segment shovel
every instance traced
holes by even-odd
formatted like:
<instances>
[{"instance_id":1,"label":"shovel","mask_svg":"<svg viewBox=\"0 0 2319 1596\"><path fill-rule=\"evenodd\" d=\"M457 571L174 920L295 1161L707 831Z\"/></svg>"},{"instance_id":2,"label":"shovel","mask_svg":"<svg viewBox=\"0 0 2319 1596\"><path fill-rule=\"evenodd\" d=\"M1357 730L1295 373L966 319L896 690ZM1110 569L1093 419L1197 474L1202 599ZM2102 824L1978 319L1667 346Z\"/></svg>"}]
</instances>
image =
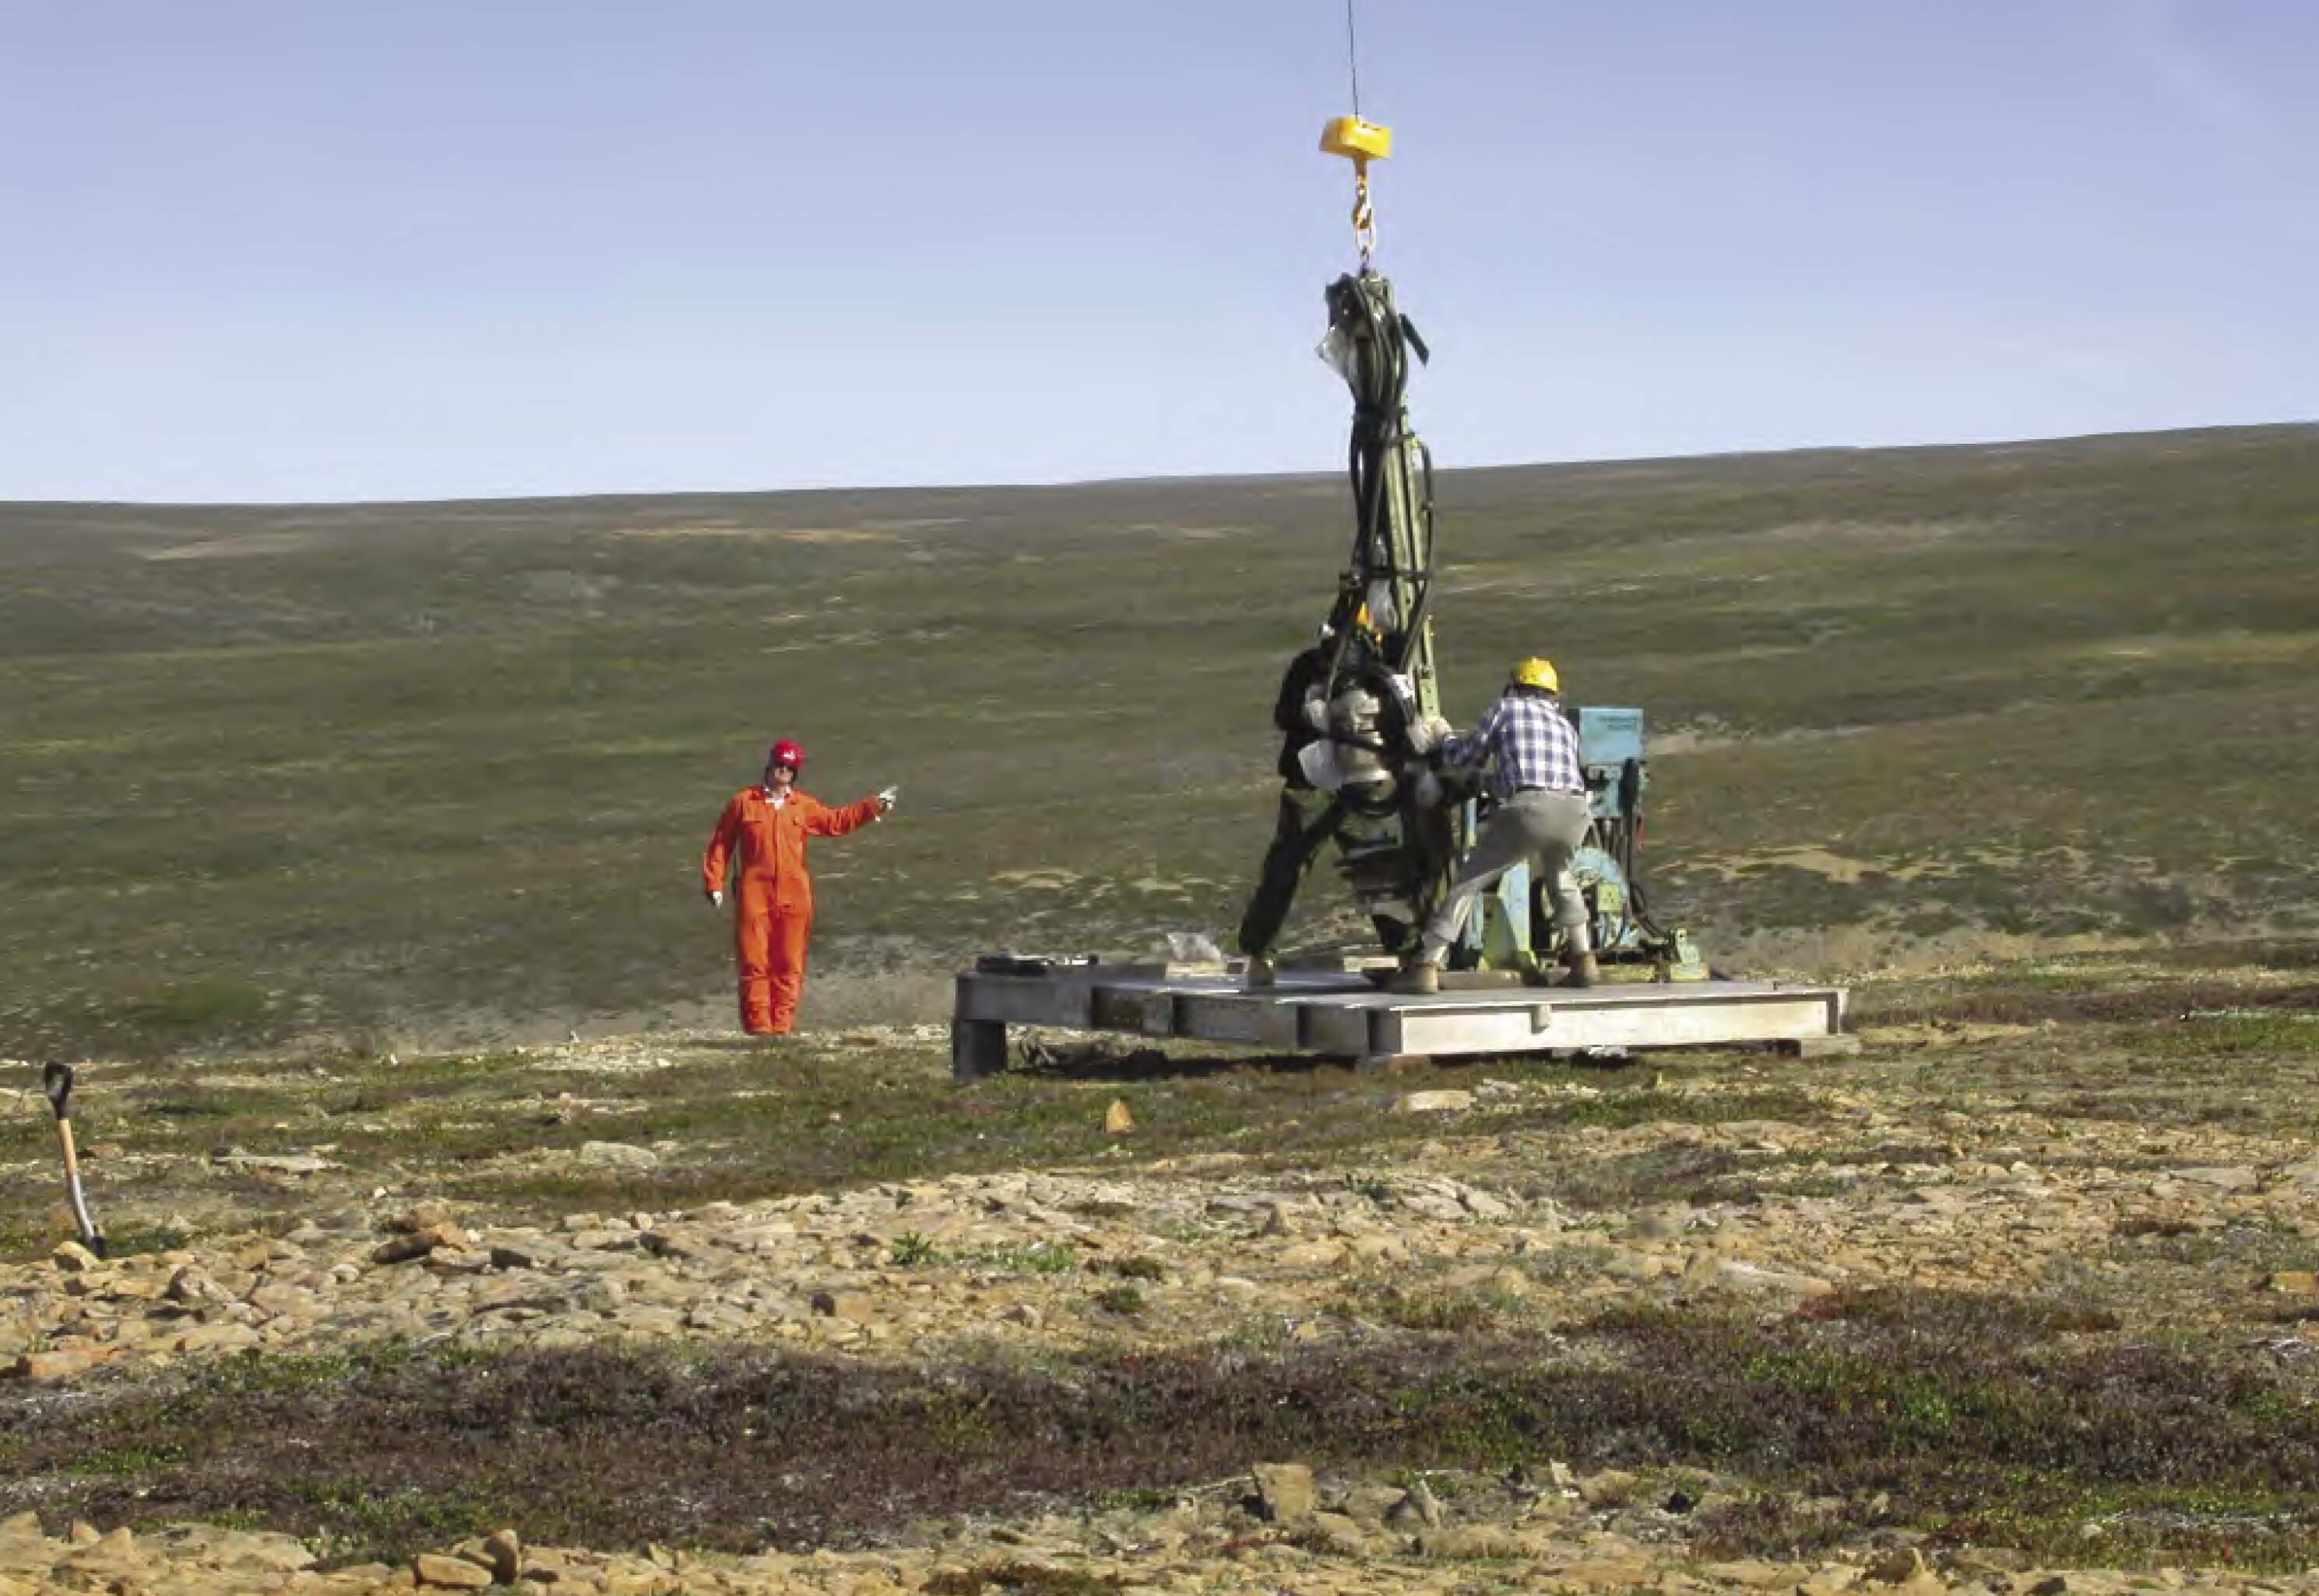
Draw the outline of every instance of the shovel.
<instances>
[{"instance_id":1,"label":"shovel","mask_svg":"<svg viewBox=\"0 0 2319 1596\"><path fill-rule=\"evenodd\" d=\"M51 1061L45 1066L42 1087L54 1110L68 1184L68 1195L82 1246L100 1259L107 1256L107 1244L87 1206L79 1173L68 1105L74 1081L74 1069L68 1064Z\"/></svg>"}]
</instances>

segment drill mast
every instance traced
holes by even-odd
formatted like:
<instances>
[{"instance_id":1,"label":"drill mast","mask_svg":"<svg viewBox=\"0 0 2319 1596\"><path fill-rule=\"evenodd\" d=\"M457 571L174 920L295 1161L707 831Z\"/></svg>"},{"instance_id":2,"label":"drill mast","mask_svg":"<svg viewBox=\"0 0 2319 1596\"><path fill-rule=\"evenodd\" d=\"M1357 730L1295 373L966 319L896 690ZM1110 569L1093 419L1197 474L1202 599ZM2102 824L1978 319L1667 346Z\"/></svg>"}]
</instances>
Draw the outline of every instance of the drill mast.
<instances>
[{"instance_id":1,"label":"drill mast","mask_svg":"<svg viewBox=\"0 0 2319 1596\"><path fill-rule=\"evenodd\" d=\"M1328 329L1319 352L1345 379L1355 401L1348 461L1356 525L1332 618L1338 645L1327 683L1330 744L1344 784L1338 790L1346 822L1339 835L1340 864L1388 952L1404 952L1447 889L1466 828L1464 815L1420 799L1419 761L1409 729L1440 709L1430 608L1433 555L1432 468L1430 452L1411 426L1405 394L1411 354L1422 363L1430 353L1413 325L1395 304L1392 284L1371 266L1375 226L1367 164L1390 152L1390 131L1354 117L1328 123L1321 147L1352 160L1357 170L1353 221L1360 269L1339 277L1325 291Z\"/></svg>"}]
</instances>

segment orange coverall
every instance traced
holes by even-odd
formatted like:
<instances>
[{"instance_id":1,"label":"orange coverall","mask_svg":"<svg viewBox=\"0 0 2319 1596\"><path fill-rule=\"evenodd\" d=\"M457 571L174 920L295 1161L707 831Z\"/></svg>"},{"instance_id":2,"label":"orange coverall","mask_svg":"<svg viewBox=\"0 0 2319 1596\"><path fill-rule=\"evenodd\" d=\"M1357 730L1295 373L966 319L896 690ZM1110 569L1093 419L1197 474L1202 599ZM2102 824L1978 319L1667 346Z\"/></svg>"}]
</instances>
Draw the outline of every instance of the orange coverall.
<instances>
[{"instance_id":1,"label":"orange coverall","mask_svg":"<svg viewBox=\"0 0 2319 1596\"><path fill-rule=\"evenodd\" d=\"M724 808L703 855L703 889L717 892L725 886L728 863L738 853L735 930L742 1025L750 1034L780 1034L790 1032L804 979L814 906L811 879L805 860L808 837L844 835L880 817L875 798L834 808L793 788L783 805L773 805L761 786L738 792Z\"/></svg>"}]
</instances>

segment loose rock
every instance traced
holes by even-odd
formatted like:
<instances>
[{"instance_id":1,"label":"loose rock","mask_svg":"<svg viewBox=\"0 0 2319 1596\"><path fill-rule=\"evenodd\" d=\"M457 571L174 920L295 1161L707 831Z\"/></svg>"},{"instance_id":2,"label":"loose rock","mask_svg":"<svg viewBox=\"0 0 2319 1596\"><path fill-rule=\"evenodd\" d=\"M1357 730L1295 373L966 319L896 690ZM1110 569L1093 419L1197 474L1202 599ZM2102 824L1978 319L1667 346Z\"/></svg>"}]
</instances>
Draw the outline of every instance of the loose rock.
<instances>
[{"instance_id":1,"label":"loose rock","mask_svg":"<svg viewBox=\"0 0 2319 1596\"><path fill-rule=\"evenodd\" d=\"M1313 1509L1313 1477L1308 1465L1294 1463L1262 1463L1253 1465L1251 1473L1260 1510L1265 1519L1277 1523L1295 1522L1309 1517Z\"/></svg>"},{"instance_id":2,"label":"loose rock","mask_svg":"<svg viewBox=\"0 0 2319 1596\"><path fill-rule=\"evenodd\" d=\"M1454 1089L1444 1089L1403 1094L1392 1105L1392 1112L1404 1114L1448 1113L1471 1109L1475 1101L1472 1092Z\"/></svg>"}]
</instances>

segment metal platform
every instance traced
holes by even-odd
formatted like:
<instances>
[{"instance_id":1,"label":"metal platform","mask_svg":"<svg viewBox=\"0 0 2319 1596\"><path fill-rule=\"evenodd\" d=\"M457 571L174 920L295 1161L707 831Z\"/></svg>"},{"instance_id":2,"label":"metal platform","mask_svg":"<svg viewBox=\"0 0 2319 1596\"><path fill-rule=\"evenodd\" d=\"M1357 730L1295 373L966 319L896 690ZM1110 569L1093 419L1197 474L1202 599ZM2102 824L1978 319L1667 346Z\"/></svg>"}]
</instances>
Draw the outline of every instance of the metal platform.
<instances>
[{"instance_id":1,"label":"metal platform","mask_svg":"<svg viewBox=\"0 0 2319 1596\"><path fill-rule=\"evenodd\" d=\"M1006 1069L1008 1023L1242 1044L1268 1051L1304 1051L1361 1063L1407 1055L1446 1057L1727 1044L1783 1044L1799 1053L1839 1050L1846 993L1843 987L1723 979L1669 984L1613 984L1581 990L1488 984L1421 996L1385 993L1356 972L1283 970L1276 987L1250 991L1235 974L1186 972L1181 967L1059 963L994 958L957 978L952 1031L953 1078L970 1081Z\"/></svg>"}]
</instances>

